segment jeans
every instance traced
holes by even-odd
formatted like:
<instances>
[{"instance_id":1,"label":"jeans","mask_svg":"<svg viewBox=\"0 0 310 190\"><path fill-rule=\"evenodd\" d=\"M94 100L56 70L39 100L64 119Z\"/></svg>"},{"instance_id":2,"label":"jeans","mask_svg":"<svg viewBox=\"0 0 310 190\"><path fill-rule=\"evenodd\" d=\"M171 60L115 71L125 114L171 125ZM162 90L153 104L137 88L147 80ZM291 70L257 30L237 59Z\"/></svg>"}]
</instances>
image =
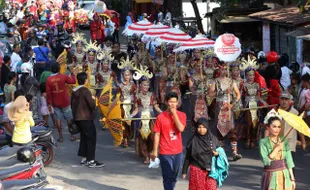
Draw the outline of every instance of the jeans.
<instances>
[{"instance_id":1,"label":"jeans","mask_svg":"<svg viewBox=\"0 0 310 190\"><path fill-rule=\"evenodd\" d=\"M180 154L168 155L159 154L160 163L162 171L163 180L164 188L166 190L173 190L177 181L177 178L179 174L182 162L182 153L178 153Z\"/></svg>"},{"instance_id":2,"label":"jeans","mask_svg":"<svg viewBox=\"0 0 310 190\"><path fill-rule=\"evenodd\" d=\"M87 161L91 161L95 159L96 143L96 130L94 122L91 120L82 120L80 121L75 121L80 130L80 144L78 152L78 156L83 157L87 159Z\"/></svg>"}]
</instances>

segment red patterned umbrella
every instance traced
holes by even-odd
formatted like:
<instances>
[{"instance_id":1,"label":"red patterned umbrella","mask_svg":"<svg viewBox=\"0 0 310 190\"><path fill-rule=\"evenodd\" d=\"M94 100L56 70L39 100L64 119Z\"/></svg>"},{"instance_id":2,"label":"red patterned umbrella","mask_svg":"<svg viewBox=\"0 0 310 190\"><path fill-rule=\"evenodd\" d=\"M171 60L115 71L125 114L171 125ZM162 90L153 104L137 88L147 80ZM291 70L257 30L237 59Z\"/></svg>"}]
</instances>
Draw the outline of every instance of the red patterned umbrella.
<instances>
[{"instance_id":1,"label":"red patterned umbrella","mask_svg":"<svg viewBox=\"0 0 310 190\"><path fill-rule=\"evenodd\" d=\"M122 34L127 36L131 36L135 34L140 35L140 34L144 34L151 28L153 24L147 20L146 19L138 22L136 22L130 25L124 30Z\"/></svg>"},{"instance_id":2,"label":"red patterned umbrella","mask_svg":"<svg viewBox=\"0 0 310 190\"><path fill-rule=\"evenodd\" d=\"M146 42L147 41L152 40L161 36L167 33L172 28L170 27L162 24L158 24L156 25L152 25L150 29L146 31L145 35L143 36L142 41Z\"/></svg>"},{"instance_id":3,"label":"red patterned umbrella","mask_svg":"<svg viewBox=\"0 0 310 190\"><path fill-rule=\"evenodd\" d=\"M177 48L172 51L177 52L179 52L191 49L206 49L214 46L215 41L214 41L202 36L196 36L196 37L184 43Z\"/></svg>"},{"instance_id":4,"label":"red patterned umbrella","mask_svg":"<svg viewBox=\"0 0 310 190\"><path fill-rule=\"evenodd\" d=\"M161 36L160 36L159 40L160 42L164 42L174 44L181 44L187 42L192 39L188 34L179 29L175 28L174 28L172 29L171 29L166 33Z\"/></svg>"}]
</instances>

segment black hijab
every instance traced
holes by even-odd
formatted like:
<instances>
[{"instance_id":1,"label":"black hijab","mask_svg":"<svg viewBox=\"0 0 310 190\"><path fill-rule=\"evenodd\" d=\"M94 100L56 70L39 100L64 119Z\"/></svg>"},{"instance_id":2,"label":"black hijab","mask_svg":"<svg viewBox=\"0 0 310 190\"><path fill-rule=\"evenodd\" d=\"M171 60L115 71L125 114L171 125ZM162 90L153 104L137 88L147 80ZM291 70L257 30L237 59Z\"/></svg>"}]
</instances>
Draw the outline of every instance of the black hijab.
<instances>
[{"instance_id":1,"label":"black hijab","mask_svg":"<svg viewBox=\"0 0 310 190\"><path fill-rule=\"evenodd\" d=\"M192 159L194 159L200 166L201 167L205 169L211 168L212 159L213 153L220 144L218 140L212 133L208 127L208 120L204 118L200 118L197 122L195 126L196 130L194 134L187 144L187 151L190 152ZM203 125L207 130L207 133L203 136L199 134L197 130L199 126L199 125Z\"/></svg>"}]
</instances>

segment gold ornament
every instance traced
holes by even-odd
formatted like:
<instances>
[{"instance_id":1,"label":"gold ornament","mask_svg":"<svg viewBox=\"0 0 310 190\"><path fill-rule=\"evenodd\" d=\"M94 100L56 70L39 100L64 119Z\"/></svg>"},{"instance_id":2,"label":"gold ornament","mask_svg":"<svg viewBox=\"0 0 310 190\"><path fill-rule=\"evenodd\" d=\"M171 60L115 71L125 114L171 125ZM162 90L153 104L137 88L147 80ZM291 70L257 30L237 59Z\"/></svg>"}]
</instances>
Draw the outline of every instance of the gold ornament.
<instances>
[{"instance_id":1,"label":"gold ornament","mask_svg":"<svg viewBox=\"0 0 310 190\"><path fill-rule=\"evenodd\" d=\"M126 61L122 56L122 58L118 64L117 66L119 69L132 70L133 70L135 66L135 62L134 60L130 60L128 55Z\"/></svg>"},{"instance_id":2,"label":"gold ornament","mask_svg":"<svg viewBox=\"0 0 310 190\"><path fill-rule=\"evenodd\" d=\"M107 64L113 61L114 59L115 58L111 55L110 51L106 50L108 49L102 50L104 49L99 48L97 54L97 60L101 61L105 61L102 63L106 63Z\"/></svg>"},{"instance_id":3,"label":"gold ornament","mask_svg":"<svg viewBox=\"0 0 310 190\"><path fill-rule=\"evenodd\" d=\"M139 70L137 67L133 68L135 69L135 72L133 76L134 80L140 80L143 76L147 78L147 79L151 79L153 77L153 73L149 71L148 67L146 66L141 65Z\"/></svg>"},{"instance_id":4,"label":"gold ornament","mask_svg":"<svg viewBox=\"0 0 310 190\"><path fill-rule=\"evenodd\" d=\"M74 44L83 43L81 44L86 44L87 42L85 38L84 39L84 34L80 33L74 33L73 35L73 39L72 43Z\"/></svg>"},{"instance_id":5,"label":"gold ornament","mask_svg":"<svg viewBox=\"0 0 310 190\"><path fill-rule=\"evenodd\" d=\"M244 71L248 69L252 69L255 70L259 68L259 65L258 65L255 57L250 58L252 57L248 55L248 59L247 60L244 58L243 57L240 61L240 67L239 65L240 70Z\"/></svg>"},{"instance_id":6,"label":"gold ornament","mask_svg":"<svg viewBox=\"0 0 310 190\"><path fill-rule=\"evenodd\" d=\"M94 44L90 39L89 43L86 43L86 45L84 49L85 52L97 52L99 49L100 51L100 49L97 44L95 40Z\"/></svg>"}]
</instances>

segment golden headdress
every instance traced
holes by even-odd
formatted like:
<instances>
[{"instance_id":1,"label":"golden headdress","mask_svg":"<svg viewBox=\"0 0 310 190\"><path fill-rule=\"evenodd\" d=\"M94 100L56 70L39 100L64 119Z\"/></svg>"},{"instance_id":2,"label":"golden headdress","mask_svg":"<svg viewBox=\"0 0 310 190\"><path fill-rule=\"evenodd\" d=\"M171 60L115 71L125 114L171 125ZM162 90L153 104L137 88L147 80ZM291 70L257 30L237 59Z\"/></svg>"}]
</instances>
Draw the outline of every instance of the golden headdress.
<instances>
[{"instance_id":1,"label":"golden headdress","mask_svg":"<svg viewBox=\"0 0 310 190\"><path fill-rule=\"evenodd\" d=\"M240 61L240 67L239 65L240 70L244 71L255 70L259 68L259 65L258 65L255 57L250 58L252 57L249 54L247 60L244 58L243 57Z\"/></svg>"},{"instance_id":2,"label":"golden headdress","mask_svg":"<svg viewBox=\"0 0 310 190\"><path fill-rule=\"evenodd\" d=\"M82 33L73 33L73 39L72 43L75 44L82 43L83 44L87 44L87 42L85 38L84 39L84 34Z\"/></svg>"},{"instance_id":3,"label":"golden headdress","mask_svg":"<svg viewBox=\"0 0 310 190\"><path fill-rule=\"evenodd\" d=\"M99 48L97 54L97 60L99 61L103 61L103 63L111 63L114 59L114 58L111 53L111 52L106 49L102 50L104 49Z\"/></svg>"},{"instance_id":4,"label":"golden headdress","mask_svg":"<svg viewBox=\"0 0 310 190\"><path fill-rule=\"evenodd\" d=\"M143 65L141 65L139 70L136 66L134 69L135 69L135 72L133 76L134 80L141 80L139 79L146 80L151 79L153 77L153 73L149 71L148 67Z\"/></svg>"},{"instance_id":5,"label":"golden headdress","mask_svg":"<svg viewBox=\"0 0 310 190\"><path fill-rule=\"evenodd\" d=\"M135 67L135 62L134 60L130 60L128 55L126 60L122 57L120 61L117 66L118 68L124 71L127 70L133 70Z\"/></svg>"},{"instance_id":6,"label":"golden headdress","mask_svg":"<svg viewBox=\"0 0 310 190\"><path fill-rule=\"evenodd\" d=\"M90 52L97 53L100 49L97 44L95 40L94 44L90 39L89 43L86 43L86 45L84 49L85 52Z\"/></svg>"}]
</instances>

